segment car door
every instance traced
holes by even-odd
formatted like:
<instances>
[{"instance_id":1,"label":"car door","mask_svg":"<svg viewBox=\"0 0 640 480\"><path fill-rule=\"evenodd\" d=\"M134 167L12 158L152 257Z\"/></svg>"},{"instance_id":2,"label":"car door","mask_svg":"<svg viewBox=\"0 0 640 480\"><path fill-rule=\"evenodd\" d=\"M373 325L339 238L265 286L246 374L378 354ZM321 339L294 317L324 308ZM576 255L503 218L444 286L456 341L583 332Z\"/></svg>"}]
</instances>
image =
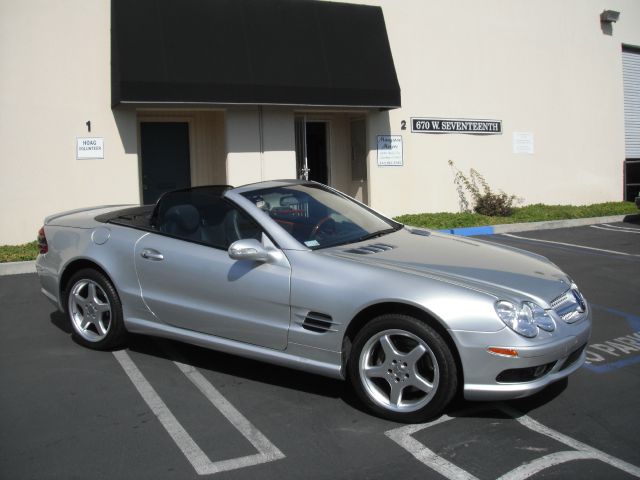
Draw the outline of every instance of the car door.
<instances>
[{"instance_id":1,"label":"car door","mask_svg":"<svg viewBox=\"0 0 640 480\"><path fill-rule=\"evenodd\" d=\"M199 237L196 241L192 231L189 238L181 238L181 231L160 232L147 234L138 241L134 249L135 263L143 300L159 321L180 328L275 349L286 348L290 316L290 266L284 254L277 260L262 263L245 260L233 260L228 255L226 247L232 240L208 240L217 246L208 245L206 238ZM262 235L255 223L248 235L254 237ZM236 228L236 232L242 237L246 229ZM227 210L225 217L229 217L229 205L225 205ZM204 218L201 223L208 224ZM264 236L264 241L270 241Z\"/></svg>"}]
</instances>

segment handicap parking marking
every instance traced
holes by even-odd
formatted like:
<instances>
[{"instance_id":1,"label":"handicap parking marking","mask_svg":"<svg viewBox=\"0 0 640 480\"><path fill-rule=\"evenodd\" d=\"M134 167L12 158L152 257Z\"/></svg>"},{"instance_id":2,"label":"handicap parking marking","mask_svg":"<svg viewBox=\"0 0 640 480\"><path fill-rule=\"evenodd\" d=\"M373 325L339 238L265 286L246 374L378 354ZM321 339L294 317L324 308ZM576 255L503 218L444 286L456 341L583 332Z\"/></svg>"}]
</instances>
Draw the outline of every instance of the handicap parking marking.
<instances>
[{"instance_id":1,"label":"handicap parking marking","mask_svg":"<svg viewBox=\"0 0 640 480\"><path fill-rule=\"evenodd\" d=\"M241 457L213 462L208 457L196 443L170 410L130 357L125 350L112 352L115 357L144 400L170 436L195 470L198 475L208 475L269 462L285 458L284 454L272 443L245 417L193 366L177 361L173 362L180 370L222 414L254 447L259 453Z\"/></svg>"},{"instance_id":2,"label":"handicap parking marking","mask_svg":"<svg viewBox=\"0 0 640 480\"><path fill-rule=\"evenodd\" d=\"M631 331L629 334L596 343L589 344L586 350L586 361L584 368L597 373L604 373L631 365L631 364L640 363L640 316L608 307L592 304L595 311L600 310L621 318L626 321Z\"/></svg>"},{"instance_id":3,"label":"handicap parking marking","mask_svg":"<svg viewBox=\"0 0 640 480\"><path fill-rule=\"evenodd\" d=\"M459 412L457 416L467 416L487 411L496 410L500 411L530 430L548 437L571 448L571 450L552 453L525 463L501 476L498 480L524 480L550 467L571 461L586 460L597 460L605 463L640 479L640 468L579 441L550 428L509 406L502 403L488 403ZM438 419L424 424L408 425L387 431L385 435L406 450L420 462L450 480L479 480L474 475L432 451L426 446L411 436L420 431L457 418L444 415Z\"/></svg>"}]
</instances>

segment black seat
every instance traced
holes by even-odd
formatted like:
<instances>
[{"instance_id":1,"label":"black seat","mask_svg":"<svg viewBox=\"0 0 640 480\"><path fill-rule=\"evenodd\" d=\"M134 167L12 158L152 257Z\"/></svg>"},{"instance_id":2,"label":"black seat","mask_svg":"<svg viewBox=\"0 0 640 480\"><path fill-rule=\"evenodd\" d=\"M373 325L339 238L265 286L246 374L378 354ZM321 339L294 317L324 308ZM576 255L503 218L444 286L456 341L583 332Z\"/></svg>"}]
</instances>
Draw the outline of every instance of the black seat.
<instances>
[{"instance_id":1,"label":"black seat","mask_svg":"<svg viewBox=\"0 0 640 480\"><path fill-rule=\"evenodd\" d=\"M202 234L202 224L200 215L198 211L193 205L185 204L181 205L176 205L168 209L165 214L162 222L160 226L160 231L172 235L183 238L199 241L203 241Z\"/></svg>"}]
</instances>

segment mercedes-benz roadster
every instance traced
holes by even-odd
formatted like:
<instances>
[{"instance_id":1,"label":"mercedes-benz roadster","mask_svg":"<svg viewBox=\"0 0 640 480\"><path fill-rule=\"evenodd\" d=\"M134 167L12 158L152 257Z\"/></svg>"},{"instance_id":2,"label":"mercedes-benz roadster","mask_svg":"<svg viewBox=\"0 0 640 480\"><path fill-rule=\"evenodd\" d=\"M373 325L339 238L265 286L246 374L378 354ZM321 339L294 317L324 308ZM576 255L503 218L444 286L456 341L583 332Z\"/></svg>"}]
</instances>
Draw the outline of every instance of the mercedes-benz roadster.
<instances>
[{"instance_id":1,"label":"mercedes-benz roadster","mask_svg":"<svg viewBox=\"0 0 640 480\"><path fill-rule=\"evenodd\" d=\"M111 206L77 210L48 217L39 233L40 254L36 262L43 293L66 313L78 342L92 349L113 349L123 344L127 331L164 337L336 378L348 379L361 401L375 414L397 421L420 422L440 414L458 391L471 400L509 399L531 395L582 366L591 327L590 308L572 280L555 265L542 256L508 247L402 225L339 192L318 183L292 180L263 182L236 188L225 186L198 187L166 193L152 206Z\"/></svg>"}]
</instances>

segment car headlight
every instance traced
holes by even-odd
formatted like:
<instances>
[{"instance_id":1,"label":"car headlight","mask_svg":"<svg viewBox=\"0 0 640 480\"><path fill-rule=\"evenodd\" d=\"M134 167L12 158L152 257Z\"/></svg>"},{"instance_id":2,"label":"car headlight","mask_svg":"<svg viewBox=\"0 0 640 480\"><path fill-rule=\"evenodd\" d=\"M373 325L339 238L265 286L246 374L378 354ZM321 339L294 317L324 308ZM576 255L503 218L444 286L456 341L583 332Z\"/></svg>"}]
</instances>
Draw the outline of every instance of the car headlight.
<instances>
[{"instance_id":1,"label":"car headlight","mask_svg":"<svg viewBox=\"0 0 640 480\"><path fill-rule=\"evenodd\" d=\"M495 309L499 317L506 325L517 333L526 337L530 338L534 337L538 334L540 329L550 332L555 330L555 322L546 312L543 308L532 302L523 302L518 306L508 301L498 301L495 305Z\"/></svg>"}]
</instances>

